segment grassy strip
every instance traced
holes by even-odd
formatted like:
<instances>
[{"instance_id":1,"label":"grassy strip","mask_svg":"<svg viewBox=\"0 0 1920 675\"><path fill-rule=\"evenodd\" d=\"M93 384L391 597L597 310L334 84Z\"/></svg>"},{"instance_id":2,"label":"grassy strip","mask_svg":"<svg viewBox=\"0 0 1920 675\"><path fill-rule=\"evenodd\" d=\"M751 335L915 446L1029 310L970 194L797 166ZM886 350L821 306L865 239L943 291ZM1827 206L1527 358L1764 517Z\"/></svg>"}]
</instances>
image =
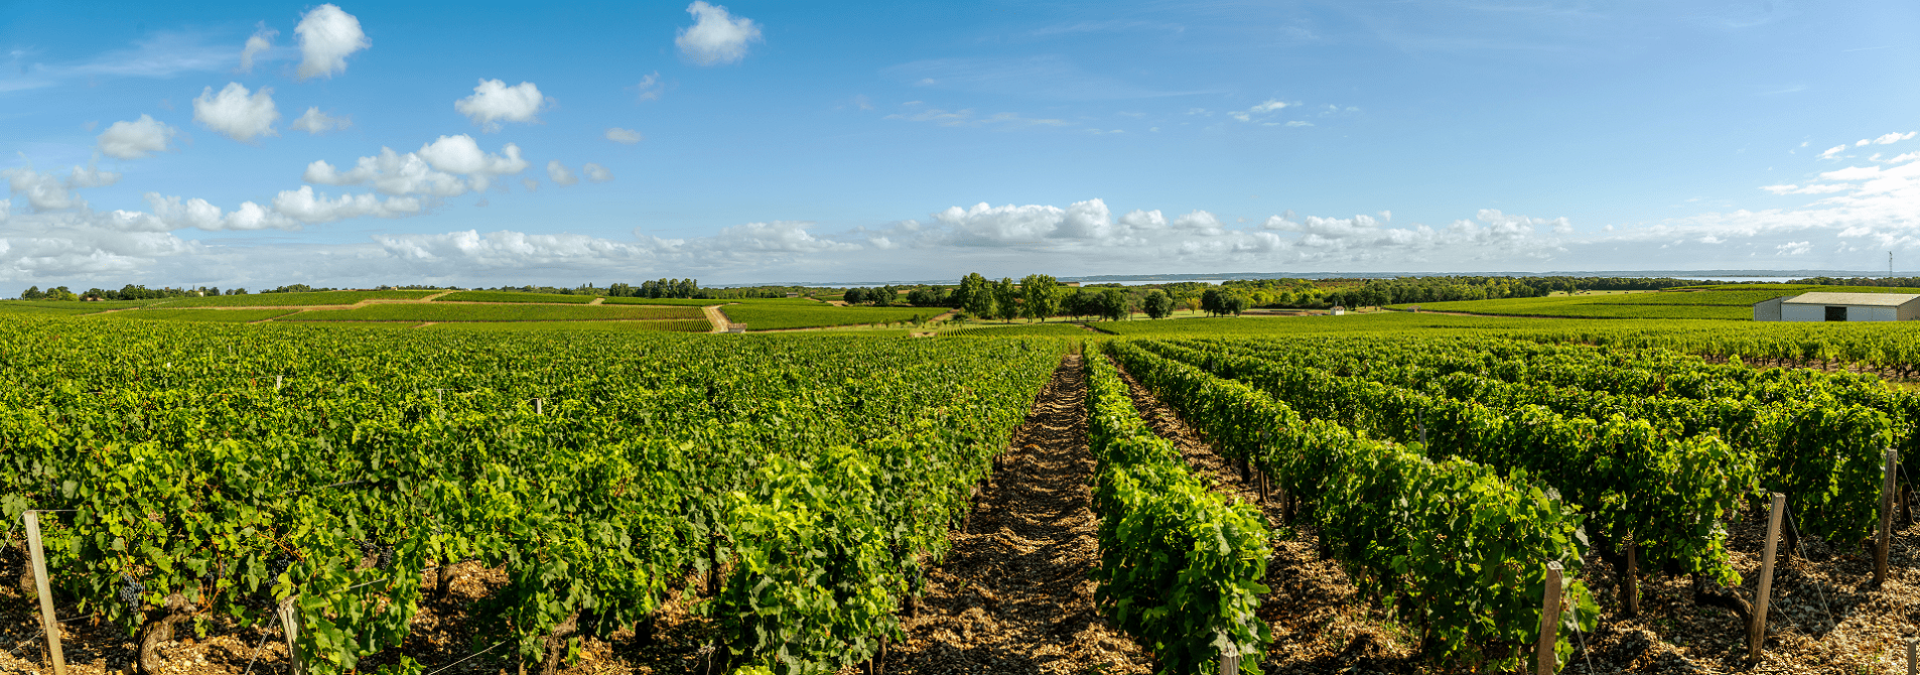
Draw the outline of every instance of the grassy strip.
<instances>
[{"instance_id":1,"label":"grassy strip","mask_svg":"<svg viewBox=\"0 0 1920 675\"><path fill-rule=\"evenodd\" d=\"M398 321L437 322L480 321L507 322L617 320L696 319L704 316L700 309L685 307L587 306L562 306L527 304L504 304L486 305L419 303L415 304L383 304L343 310L321 310L304 312L286 319L296 321Z\"/></svg>"},{"instance_id":2,"label":"grassy strip","mask_svg":"<svg viewBox=\"0 0 1920 675\"><path fill-rule=\"evenodd\" d=\"M438 298L437 302L473 302L583 304L589 303L599 296L587 295L571 295L502 291L460 291Z\"/></svg>"},{"instance_id":3,"label":"grassy strip","mask_svg":"<svg viewBox=\"0 0 1920 675\"><path fill-rule=\"evenodd\" d=\"M437 323L424 327L425 330L447 330L473 332L538 331L543 332L586 332L597 331L620 332L672 332L705 333L711 330L711 324L704 320L653 320L649 321L557 321L459 322Z\"/></svg>"},{"instance_id":4,"label":"grassy strip","mask_svg":"<svg viewBox=\"0 0 1920 675\"><path fill-rule=\"evenodd\" d=\"M1042 323L1036 324L964 328L946 332L946 335L990 337L1012 337L1039 336L1062 337L1088 337L1096 334L1077 323Z\"/></svg>"},{"instance_id":5,"label":"grassy strip","mask_svg":"<svg viewBox=\"0 0 1920 675\"><path fill-rule=\"evenodd\" d=\"M201 297L186 297L167 300L157 305L169 308L212 307L284 307L351 304L370 299L415 300L427 297L440 291L423 290L419 291L333 291L298 293L270 293Z\"/></svg>"},{"instance_id":6,"label":"grassy strip","mask_svg":"<svg viewBox=\"0 0 1920 675\"><path fill-rule=\"evenodd\" d=\"M101 315L101 318L222 323L244 323L269 319L293 313L293 309L264 309L222 310L200 309L144 309L135 311L117 312Z\"/></svg>"},{"instance_id":7,"label":"grassy strip","mask_svg":"<svg viewBox=\"0 0 1920 675\"><path fill-rule=\"evenodd\" d=\"M946 310L939 308L900 308L840 307L811 302L803 304L751 304L729 305L722 309L731 322L747 324L749 330L767 330L903 322L917 323L938 315Z\"/></svg>"}]
</instances>

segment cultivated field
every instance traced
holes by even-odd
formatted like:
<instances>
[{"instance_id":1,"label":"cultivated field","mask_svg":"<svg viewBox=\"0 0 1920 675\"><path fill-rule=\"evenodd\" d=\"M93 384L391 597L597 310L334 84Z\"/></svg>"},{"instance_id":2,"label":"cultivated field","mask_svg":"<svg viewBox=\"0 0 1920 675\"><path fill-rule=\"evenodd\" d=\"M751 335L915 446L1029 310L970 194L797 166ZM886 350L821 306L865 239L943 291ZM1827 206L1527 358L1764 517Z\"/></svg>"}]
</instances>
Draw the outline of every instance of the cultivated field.
<instances>
[{"instance_id":1,"label":"cultivated field","mask_svg":"<svg viewBox=\"0 0 1920 675\"><path fill-rule=\"evenodd\" d=\"M6 518L0 578L32 580L24 513L37 509L49 591L69 667L80 674L287 672L295 655L310 673L751 673L1209 673L1236 657L1241 672L1533 672L1550 561L1562 569L1554 658L1558 672L1904 672L1904 639L1920 631L1920 535L1910 477L1920 472L1920 332L1905 324L1792 324L1658 318L1548 319L1420 313L918 326L941 309L845 307L785 299L725 303L726 316L753 328L845 326L770 335L672 335L710 330L699 305L392 302L342 309L134 309L74 317L0 302L0 509ZM1 670L45 670L36 586L9 582L0 591ZM1750 289L1546 298L1586 309L1739 310ZM1761 660L1747 660L1762 577L1769 586ZM1785 499L1771 568L1766 555L1773 493ZM1886 492L1888 449L1898 451L1893 493Z\"/></svg>"}]
</instances>

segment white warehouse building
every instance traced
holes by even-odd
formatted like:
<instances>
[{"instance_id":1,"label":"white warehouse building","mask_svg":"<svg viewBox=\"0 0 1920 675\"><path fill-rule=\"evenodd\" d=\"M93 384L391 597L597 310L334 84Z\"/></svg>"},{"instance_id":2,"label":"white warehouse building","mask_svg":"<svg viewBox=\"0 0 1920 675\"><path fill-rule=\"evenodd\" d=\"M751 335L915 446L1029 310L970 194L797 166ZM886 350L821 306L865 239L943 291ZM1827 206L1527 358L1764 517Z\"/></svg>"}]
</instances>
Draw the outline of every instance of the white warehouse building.
<instances>
[{"instance_id":1,"label":"white warehouse building","mask_svg":"<svg viewBox=\"0 0 1920 675\"><path fill-rule=\"evenodd\" d=\"M1753 321L1788 321L1811 322L1834 321L1903 321L1920 319L1920 294L1812 292L1800 295L1775 298L1753 304Z\"/></svg>"}]
</instances>

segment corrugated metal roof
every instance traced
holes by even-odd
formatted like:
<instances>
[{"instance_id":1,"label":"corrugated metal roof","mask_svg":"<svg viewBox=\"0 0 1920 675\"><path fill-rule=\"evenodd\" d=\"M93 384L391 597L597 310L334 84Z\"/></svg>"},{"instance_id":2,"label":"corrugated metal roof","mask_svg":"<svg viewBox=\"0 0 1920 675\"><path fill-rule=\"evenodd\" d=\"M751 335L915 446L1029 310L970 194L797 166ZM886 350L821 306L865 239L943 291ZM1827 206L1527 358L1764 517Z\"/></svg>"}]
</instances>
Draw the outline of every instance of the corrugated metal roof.
<instances>
[{"instance_id":1,"label":"corrugated metal roof","mask_svg":"<svg viewBox=\"0 0 1920 675\"><path fill-rule=\"evenodd\" d=\"M1872 306L1897 307L1920 299L1920 294L1862 293L1820 292L1812 292L1786 299L1783 304L1832 305Z\"/></svg>"}]
</instances>

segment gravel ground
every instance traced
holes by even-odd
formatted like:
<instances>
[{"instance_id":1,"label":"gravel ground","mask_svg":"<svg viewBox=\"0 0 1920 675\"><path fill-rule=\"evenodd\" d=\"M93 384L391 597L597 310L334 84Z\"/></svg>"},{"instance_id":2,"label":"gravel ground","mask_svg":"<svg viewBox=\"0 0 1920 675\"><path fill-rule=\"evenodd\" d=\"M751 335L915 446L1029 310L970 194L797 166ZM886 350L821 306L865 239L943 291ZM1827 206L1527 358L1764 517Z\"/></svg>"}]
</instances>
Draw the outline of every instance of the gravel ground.
<instances>
[{"instance_id":1,"label":"gravel ground","mask_svg":"<svg viewBox=\"0 0 1920 675\"><path fill-rule=\"evenodd\" d=\"M1106 623L1094 601L1095 586L1087 575L1098 563L1095 518L1090 509L1090 481L1094 466L1086 441L1085 384L1078 356L1070 356L1056 371L996 472L981 494L967 530L954 533L955 548L933 572L918 616L907 620L908 642L895 650L885 667L891 673L1042 673L1052 674L1153 672L1140 648L1127 636Z\"/></svg>"}]
</instances>

